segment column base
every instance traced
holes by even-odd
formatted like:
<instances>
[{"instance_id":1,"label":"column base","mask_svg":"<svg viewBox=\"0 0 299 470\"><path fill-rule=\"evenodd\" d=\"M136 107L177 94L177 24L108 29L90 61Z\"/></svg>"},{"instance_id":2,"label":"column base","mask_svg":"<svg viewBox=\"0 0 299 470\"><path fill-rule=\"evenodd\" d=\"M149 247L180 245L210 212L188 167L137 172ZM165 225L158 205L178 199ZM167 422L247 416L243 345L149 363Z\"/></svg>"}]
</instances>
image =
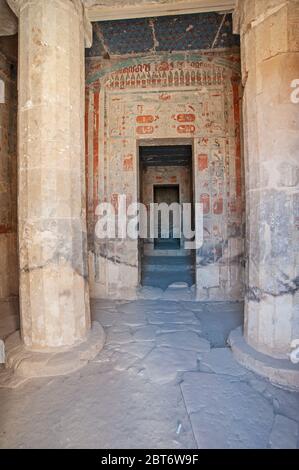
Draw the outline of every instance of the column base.
<instances>
[{"instance_id":1,"label":"column base","mask_svg":"<svg viewBox=\"0 0 299 470\"><path fill-rule=\"evenodd\" d=\"M236 360L244 367L268 379L275 385L292 390L299 391L299 366L291 363L291 361L286 359L276 359L259 352L253 348L246 342L242 332L242 328L240 327L231 332L228 341Z\"/></svg>"},{"instance_id":2,"label":"column base","mask_svg":"<svg viewBox=\"0 0 299 470\"><path fill-rule=\"evenodd\" d=\"M58 376L70 374L78 370L84 366L96 356L103 348L105 341L105 333L99 322L94 322L86 340L71 348L64 349L63 351L54 352L35 352L27 349L21 339L20 331L17 331L8 337L5 342L6 356L6 361L5 368L0 374L0 388L15 388L22 384L30 378L37 378Z\"/></svg>"}]
</instances>

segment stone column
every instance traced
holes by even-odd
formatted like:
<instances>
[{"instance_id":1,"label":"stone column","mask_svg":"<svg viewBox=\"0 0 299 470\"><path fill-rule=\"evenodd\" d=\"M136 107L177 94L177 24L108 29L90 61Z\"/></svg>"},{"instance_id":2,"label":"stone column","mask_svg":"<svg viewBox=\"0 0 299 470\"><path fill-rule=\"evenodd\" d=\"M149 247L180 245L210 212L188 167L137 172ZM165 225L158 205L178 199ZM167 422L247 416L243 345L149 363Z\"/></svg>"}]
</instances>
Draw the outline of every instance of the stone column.
<instances>
[{"instance_id":1,"label":"stone column","mask_svg":"<svg viewBox=\"0 0 299 470\"><path fill-rule=\"evenodd\" d=\"M247 285L245 301L245 325L244 332L246 343L243 349L247 351L246 345L264 355L255 358L255 370L273 378L274 371L284 367L293 370L288 355L291 351L292 340L299 339L299 196L299 104L293 103L291 95L294 90L291 85L295 79L299 79L299 0L240 0L235 15L235 27L239 27L241 42L242 71L244 90L244 138L246 177L247 223ZM289 373L292 377L276 377L275 382L290 385L299 385L299 377L294 371ZM269 372L269 357L286 361L278 363L272 362L273 370ZM231 343L236 352L237 339L234 333ZM242 360L245 365L250 365L250 358L245 355ZM268 361L268 373L261 363Z\"/></svg>"},{"instance_id":2,"label":"stone column","mask_svg":"<svg viewBox=\"0 0 299 470\"><path fill-rule=\"evenodd\" d=\"M84 87L85 83L84 66L84 11L80 0L14 0L10 2L19 17L19 75L18 79L19 119L18 126L19 154L18 209L19 231L21 336L27 350L43 352L53 352L80 345L88 336L91 324L90 317L87 261L85 171L84 146ZM13 364L15 353L8 356L9 365ZM13 349L13 340L8 345L8 350Z\"/></svg>"}]
</instances>

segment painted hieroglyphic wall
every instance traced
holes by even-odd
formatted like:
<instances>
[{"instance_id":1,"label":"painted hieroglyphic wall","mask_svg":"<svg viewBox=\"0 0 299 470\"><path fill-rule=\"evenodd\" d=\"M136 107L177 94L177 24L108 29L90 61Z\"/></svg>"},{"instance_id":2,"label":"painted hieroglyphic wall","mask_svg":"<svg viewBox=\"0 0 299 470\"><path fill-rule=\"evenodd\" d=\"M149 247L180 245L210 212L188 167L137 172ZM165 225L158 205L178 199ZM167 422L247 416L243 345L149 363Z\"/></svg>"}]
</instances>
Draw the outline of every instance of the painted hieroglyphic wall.
<instances>
[{"instance_id":1,"label":"painted hieroglyphic wall","mask_svg":"<svg viewBox=\"0 0 299 470\"><path fill-rule=\"evenodd\" d=\"M239 56L223 51L211 54L206 52L160 55L105 61L94 59L88 62L86 84L86 150L88 201L88 216L91 292L92 296L134 297L138 283L138 253L136 241L100 241L94 236L95 208L99 201L109 201L116 204L118 194L126 194L129 202L138 200L138 143L148 141L160 143L191 143L193 147L194 200L203 204L204 214L204 245L197 253L197 293L199 299L208 300L242 299L243 293L244 206L243 173L240 138L240 99Z\"/></svg>"}]
</instances>

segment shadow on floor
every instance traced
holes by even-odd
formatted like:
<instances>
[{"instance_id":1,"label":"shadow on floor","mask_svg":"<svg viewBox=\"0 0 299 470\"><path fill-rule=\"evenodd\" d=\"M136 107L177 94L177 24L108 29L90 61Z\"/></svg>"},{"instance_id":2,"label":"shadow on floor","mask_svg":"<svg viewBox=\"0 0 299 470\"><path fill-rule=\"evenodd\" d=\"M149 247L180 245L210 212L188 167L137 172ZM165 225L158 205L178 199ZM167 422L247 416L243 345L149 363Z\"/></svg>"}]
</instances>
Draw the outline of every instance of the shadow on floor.
<instances>
[{"instance_id":1,"label":"shadow on floor","mask_svg":"<svg viewBox=\"0 0 299 470\"><path fill-rule=\"evenodd\" d=\"M195 269L192 256L145 256L142 261L142 286L157 287L166 290L168 286L174 283L179 282L187 283L190 288L195 283Z\"/></svg>"},{"instance_id":2,"label":"shadow on floor","mask_svg":"<svg viewBox=\"0 0 299 470\"><path fill-rule=\"evenodd\" d=\"M210 303L205 304L197 303L198 306L206 305L197 314L197 316L201 322L202 334L203 337L210 341L212 347L218 348L227 346L227 342L230 332L243 324L244 313L243 315L244 303L234 303L220 302L218 303ZM196 309L195 305L194 309Z\"/></svg>"}]
</instances>

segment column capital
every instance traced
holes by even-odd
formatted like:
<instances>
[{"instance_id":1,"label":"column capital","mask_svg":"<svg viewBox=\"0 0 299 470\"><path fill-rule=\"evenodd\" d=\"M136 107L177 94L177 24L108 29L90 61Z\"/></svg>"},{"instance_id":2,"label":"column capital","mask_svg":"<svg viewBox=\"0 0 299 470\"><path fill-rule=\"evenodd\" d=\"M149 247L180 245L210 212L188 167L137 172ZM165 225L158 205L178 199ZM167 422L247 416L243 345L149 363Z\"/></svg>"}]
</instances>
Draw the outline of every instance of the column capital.
<instances>
[{"instance_id":1,"label":"column capital","mask_svg":"<svg viewBox=\"0 0 299 470\"><path fill-rule=\"evenodd\" d=\"M80 15L82 15L85 39L85 47L90 48L92 44L92 25L88 18L86 13L85 2L82 0L67 0L69 4L73 4L76 9ZM21 11L28 3L32 4L33 3L38 3L45 0L6 0L9 6L14 13L19 17ZM51 0L51 2L56 1L57 4L61 3L62 0ZM65 4L65 0L64 1Z\"/></svg>"},{"instance_id":2,"label":"column capital","mask_svg":"<svg viewBox=\"0 0 299 470\"><path fill-rule=\"evenodd\" d=\"M276 2L272 2L271 0L263 0L263 4L260 0L236 0L233 16L233 33L242 35L255 28L266 21L271 17L278 14L282 10L286 8L295 11L298 6L299 0L276 0Z\"/></svg>"}]
</instances>

